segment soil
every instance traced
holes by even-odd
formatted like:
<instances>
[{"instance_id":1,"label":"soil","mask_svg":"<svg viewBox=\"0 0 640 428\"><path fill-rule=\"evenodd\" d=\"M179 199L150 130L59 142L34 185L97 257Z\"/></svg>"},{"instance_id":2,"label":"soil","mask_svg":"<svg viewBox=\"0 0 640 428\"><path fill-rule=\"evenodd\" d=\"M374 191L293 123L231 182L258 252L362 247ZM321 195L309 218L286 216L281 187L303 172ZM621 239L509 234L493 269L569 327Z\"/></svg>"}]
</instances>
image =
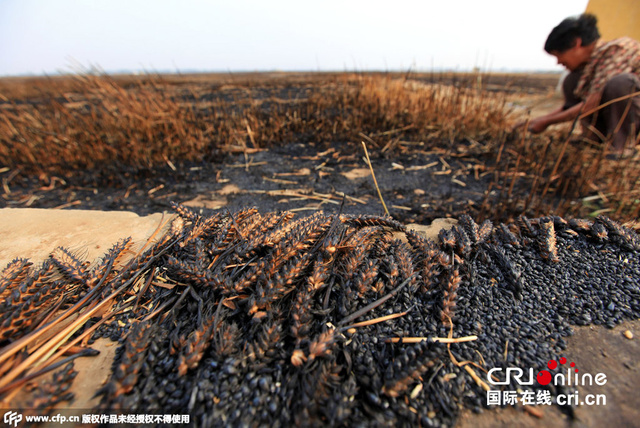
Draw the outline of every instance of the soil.
<instances>
[{"instance_id":1,"label":"soil","mask_svg":"<svg viewBox=\"0 0 640 428\"><path fill-rule=\"evenodd\" d=\"M252 206L266 212L286 210L308 212L320 209L330 213L341 209L347 214L383 214L384 209L377 194L375 184L365 158L362 144L311 144L290 144L249 154L225 155L219 162L165 166L153 171L124 172L102 176L88 173L77 173L71 178L48 177L44 180L26 176L5 181L10 191L0 203L7 207L60 208L131 211L141 215L172 210L171 201L205 209L228 209L232 211ZM470 143L464 143L465 157L446 149L427 151L399 144L380 154L381 150L368 143L368 149L376 179L389 213L396 219L406 223L427 223L436 218L458 216L463 213L477 214L491 178L484 171L482 156L468 156Z\"/></svg>"}]
</instances>

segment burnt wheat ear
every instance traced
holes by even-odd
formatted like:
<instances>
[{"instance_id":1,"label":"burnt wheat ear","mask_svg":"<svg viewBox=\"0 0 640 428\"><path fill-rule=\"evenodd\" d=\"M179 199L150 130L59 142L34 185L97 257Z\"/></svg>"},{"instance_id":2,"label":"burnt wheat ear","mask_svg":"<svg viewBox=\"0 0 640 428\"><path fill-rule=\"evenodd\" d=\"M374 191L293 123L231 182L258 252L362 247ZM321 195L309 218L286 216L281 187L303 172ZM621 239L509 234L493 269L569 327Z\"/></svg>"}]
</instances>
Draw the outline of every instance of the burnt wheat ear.
<instances>
[{"instance_id":1,"label":"burnt wheat ear","mask_svg":"<svg viewBox=\"0 0 640 428\"><path fill-rule=\"evenodd\" d=\"M455 310L458 291L461 281L461 277L458 269L452 269L446 277L444 287L442 307L440 318L442 323L447 326L451 326L453 323L454 314Z\"/></svg>"},{"instance_id":2,"label":"burnt wheat ear","mask_svg":"<svg viewBox=\"0 0 640 428\"><path fill-rule=\"evenodd\" d=\"M448 229L441 229L438 234L438 238L440 243L445 250L453 251L456 248L457 240L456 236L452 230Z\"/></svg>"},{"instance_id":3,"label":"burnt wheat ear","mask_svg":"<svg viewBox=\"0 0 640 428\"><path fill-rule=\"evenodd\" d=\"M494 232L497 241L504 245L509 245L515 247L521 246L521 242L515 234L510 230L508 226L504 224L500 224L498 228Z\"/></svg>"},{"instance_id":4,"label":"burnt wheat ear","mask_svg":"<svg viewBox=\"0 0 640 428\"><path fill-rule=\"evenodd\" d=\"M421 273L421 292L428 292L432 287L432 280L438 275L437 267L439 266L437 259L439 251L437 245L434 241L427 239L413 231L408 230L406 234L407 239L413 250L413 258Z\"/></svg>"},{"instance_id":5,"label":"burnt wheat ear","mask_svg":"<svg viewBox=\"0 0 640 428\"><path fill-rule=\"evenodd\" d=\"M182 346L182 350L178 357L178 373L182 376L186 375L187 370L195 368L203 357L205 351L209 345L214 333L215 321L214 317L211 316L202 321L200 325L192 332L189 335Z\"/></svg>"},{"instance_id":6,"label":"burnt wheat ear","mask_svg":"<svg viewBox=\"0 0 640 428\"><path fill-rule=\"evenodd\" d=\"M407 346L387 369L385 372L385 378L382 392L389 397L398 397L406 392L411 384L421 379L431 369L436 366L436 357L439 352L432 349L435 345L427 341L423 341L418 344Z\"/></svg>"},{"instance_id":7,"label":"burnt wheat ear","mask_svg":"<svg viewBox=\"0 0 640 428\"><path fill-rule=\"evenodd\" d=\"M29 404L29 408L41 410L53 411L54 406L62 402L72 402L75 398L74 394L70 390L73 381L78 373L74 368L74 363L70 362L60 370L54 373L51 380L44 382L37 387L32 400Z\"/></svg>"},{"instance_id":8,"label":"burnt wheat ear","mask_svg":"<svg viewBox=\"0 0 640 428\"><path fill-rule=\"evenodd\" d=\"M577 232L589 232L593 224L593 222L585 219L571 219L568 223L569 227L570 227Z\"/></svg>"},{"instance_id":9,"label":"burnt wheat ear","mask_svg":"<svg viewBox=\"0 0 640 428\"><path fill-rule=\"evenodd\" d=\"M540 224L540 228L538 232L538 243L543 258L551 262L560 262L558 255L556 235L553 221L550 219L541 219Z\"/></svg>"},{"instance_id":10,"label":"burnt wheat ear","mask_svg":"<svg viewBox=\"0 0 640 428\"><path fill-rule=\"evenodd\" d=\"M640 250L640 239L637 234L606 216L601 215L596 218L596 223L602 224L607 231L608 236L612 237L613 240L624 249L628 251L636 251Z\"/></svg>"},{"instance_id":11,"label":"burnt wheat ear","mask_svg":"<svg viewBox=\"0 0 640 428\"><path fill-rule=\"evenodd\" d=\"M529 218L524 215L517 216L516 222L521 238L525 240L535 240L537 234L536 230L533 226Z\"/></svg>"},{"instance_id":12,"label":"burnt wheat ear","mask_svg":"<svg viewBox=\"0 0 640 428\"><path fill-rule=\"evenodd\" d=\"M472 246L474 241L471 240L468 233L465 228L459 225L454 225L451 230L456 239L455 250L457 254L464 258L468 258L472 250ZM477 229L475 232L477 239Z\"/></svg>"},{"instance_id":13,"label":"burnt wheat ear","mask_svg":"<svg viewBox=\"0 0 640 428\"><path fill-rule=\"evenodd\" d=\"M479 238L474 242L479 243L485 242L491 238L492 233L494 229L493 223L489 220L485 220L480 226L478 230L477 237Z\"/></svg>"},{"instance_id":14,"label":"burnt wheat ear","mask_svg":"<svg viewBox=\"0 0 640 428\"><path fill-rule=\"evenodd\" d=\"M178 215L181 218L185 221L193 223L201 218L201 216L191 209L181 204L176 203L172 201L170 204L172 208Z\"/></svg>"},{"instance_id":15,"label":"burnt wheat ear","mask_svg":"<svg viewBox=\"0 0 640 428\"><path fill-rule=\"evenodd\" d=\"M5 302L12 288L24 281L29 274L32 263L26 259L18 258L12 261L4 268L0 277L0 296Z\"/></svg>"},{"instance_id":16,"label":"burnt wheat ear","mask_svg":"<svg viewBox=\"0 0 640 428\"><path fill-rule=\"evenodd\" d=\"M88 276L87 283L89 287L93 287L102 282L103 283L109 281L114 278L118 271L122 266L126 258L133 255L132 248L133 244L132 239L128 237L116 243L105 255L97 265L91 271Z\"/></svg>"},{"instance_id":17,"label":"burnt wheat ear","mask_svg":"<svg viewBox=\"0 0 640 428\"><path fill-rule=\"evenodd\" d=\"M357 216L347 215L342 215L340 218L341 222L355 227L378 226L385 227L395 231L405 231L407 226L389 216L382 217L370 215L361 215Z\"/></svg>"},{"instance_id":18,"label":"burnt wheat ear","mask_svg":"<svg viewBox=\"0 0 640 428\"><path fill-rule=\"evenodd\" d=\"M0 310L0 340L15 340L30 331L42 321L54 309L56 300L65 290L61 281L57 281L53 279L57 274L57 270L51 261L46 260L39 270L24 279L20 285L14 288L14 299L7 299Z\"/></svg>"},{"instance_id":19,"label":"burnt wheat ear","mask_svg":"<svg viewBox=\"0 0 640 428\"><path fill-rule=\"evenodd\" d=\"M461 216L458 220L460 225L472 243L476 243L481 240L480 237L480 227L470 216L465 214Z\"/></svg>"},{"instance_id":20,"label":"burnt wheat ear","mask_svg":"<svg viewBox=\"0 0 640 428\"><path fill-rule=\"evenodd\" d=\"M151 337L155 329L150 322L139 322L132 327L125 340L124 347L121 355L114 363L113 370L113 374L109 382L95 394L97 396L102 395L102 404L103 408L122 409L126 408L126 395L132 393L138 381L139 375L146 356Z\"/></svg>"},{"instance_id":21,"label":"burnt wheat ear","mask_svg":"<svg viewBox=\"0 0 640 428\"><path fill-rule=\"evenodd\" d=\"M87 268L89 263L82 262L68 250L62 247L58 247L51 253L50 258L52 261L69 280L82 284L86 284L89 273Z\"/></svg>"},{"instance_id":22,"label":"burnt wheat ear","mask_svg":"<svg viewBox=\"0 0 640 428\"><path fill-rule=\"evenodd\" d=\"M591 228L591 236L595 239L600 242L608 241L609 240L609 236L608 231L604 224L598 221L595 221Z\"/></svg>"}]
</instances>

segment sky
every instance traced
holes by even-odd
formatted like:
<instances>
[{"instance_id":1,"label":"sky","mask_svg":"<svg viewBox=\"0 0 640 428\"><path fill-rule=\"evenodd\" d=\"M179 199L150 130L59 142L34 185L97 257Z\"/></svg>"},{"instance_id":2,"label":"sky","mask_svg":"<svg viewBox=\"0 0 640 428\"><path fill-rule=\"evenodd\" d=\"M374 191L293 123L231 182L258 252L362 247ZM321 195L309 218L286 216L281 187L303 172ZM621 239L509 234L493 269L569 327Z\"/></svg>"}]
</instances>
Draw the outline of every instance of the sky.
<instances>
[{"instance_id":1,"label":"sky","mask_svg":"<svg viewBox=\"0 0 640 428\"><path fill-rule=\"evenodd\" d=\"M327 0L311 2L300 0L0 0L0 76L71 73L94 67L108 72L325 71L439 71L443 70L466 71L476 68L485 71L561 71L555 60L542 49L550 30L566 17L583 13L589 0L394 0Z\"/></svg>"}]
</instances>

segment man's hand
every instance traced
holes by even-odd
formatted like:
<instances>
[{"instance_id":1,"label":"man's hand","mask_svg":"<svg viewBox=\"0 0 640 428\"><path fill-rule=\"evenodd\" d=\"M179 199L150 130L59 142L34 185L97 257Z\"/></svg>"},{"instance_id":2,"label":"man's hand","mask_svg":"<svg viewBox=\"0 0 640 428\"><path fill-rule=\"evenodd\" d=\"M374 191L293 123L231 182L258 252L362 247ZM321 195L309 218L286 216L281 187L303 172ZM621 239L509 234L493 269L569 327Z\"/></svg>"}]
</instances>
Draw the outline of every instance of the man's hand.
<instances>
[{"instance_id":1,"label":"man's hand","mask_svg":"<svg viewBox=\"0 0 640 428\"><path fill-rule=\"evenodd\" d=\"M549 125L543 117L539 117L528 121L522 121L517 123L512 129L514 130L522 128L527 127L527 131L531 132L535 134L540 133L547 129Z\"/></svg>"},{"instance_id":2,"label":"man's hand","mask_svg":"<svg viewBox=\"0 0 640 428\"><path fill-rule=\"evenodd\" d=\"M528 129L531 132L535 134L541 133L547 129L549 125L543 116L532 120L529 122Z\"/></svg>"},{"instance_id":3,"label":"man's hand","mask_svg":"<svg viewBox=\"0 0 640 428\"><path fill-rule=\"evenodd\" d=\"M570 121L575 119L585 106L585 102L581 102L567 109L559 108L545 115L531 119L528 123L527 130L535 134L545 131L550 125ZM598 100L597 96L594 96L589 99L589 103L586 107L590 105L596 105L597 107ZM517 124L514 128L514 130L525 125L527 122L524 121Z\"/></svg>"}]
</instances>

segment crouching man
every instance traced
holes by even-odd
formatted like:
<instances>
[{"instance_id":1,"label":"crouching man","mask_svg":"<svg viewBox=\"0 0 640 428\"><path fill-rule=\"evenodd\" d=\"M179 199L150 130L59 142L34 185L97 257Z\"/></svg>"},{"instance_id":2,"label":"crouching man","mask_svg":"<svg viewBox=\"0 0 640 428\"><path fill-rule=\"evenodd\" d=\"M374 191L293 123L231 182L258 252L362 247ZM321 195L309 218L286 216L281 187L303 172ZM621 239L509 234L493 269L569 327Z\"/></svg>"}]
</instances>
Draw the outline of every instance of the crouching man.
<instances>
[{"instance_id":1,"label":"crouching man","mask_svg":"<svg viewBox=\"0 0 640 428\"><path fill-rule=\"evenodd\" d=\"M571 17L564 20L552 30L548 37L544 48L546 52L556 57L559 64L563 65L569 72L561 85L565 99L564 105L549 114L532 119L528 126L529 132L540 133L550 125L574 120L579 115L598 109L581 120L585 138L598 142L611 141L611 148L616 153L621 153L627 148L634 147L640 136L640 42L628 37L623 37L606 42L600 39L596 17L590 14L583 14L577 17ZM625 99L612 102L620 97Z\"/></svg>"}]
</instances>

